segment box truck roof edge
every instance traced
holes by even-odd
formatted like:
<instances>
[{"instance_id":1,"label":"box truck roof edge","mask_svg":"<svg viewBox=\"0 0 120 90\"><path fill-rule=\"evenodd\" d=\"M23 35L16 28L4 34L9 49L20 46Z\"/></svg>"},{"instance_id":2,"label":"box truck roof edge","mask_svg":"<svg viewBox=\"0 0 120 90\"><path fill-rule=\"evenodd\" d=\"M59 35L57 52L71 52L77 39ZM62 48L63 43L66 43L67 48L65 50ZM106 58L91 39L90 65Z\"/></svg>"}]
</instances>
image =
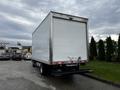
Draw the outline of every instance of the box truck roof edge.
<instances>
[{"instance_id":1,"label":"box truck roof edge","mask_svg":"<svg viewBox=\"0 0 120 90\"><path fill-rule=\"evenodd\" d=\"M33 32L32 34L35 32L44 21L50 14L50 13L54 13L58 14L65 15L73 17L81 18L87 20L88 22L88 18L86 17L82 17L74 15L66 14L58 12L52 11L50 11L47 15L37 27Z\"/></svg>"}]
</instances>

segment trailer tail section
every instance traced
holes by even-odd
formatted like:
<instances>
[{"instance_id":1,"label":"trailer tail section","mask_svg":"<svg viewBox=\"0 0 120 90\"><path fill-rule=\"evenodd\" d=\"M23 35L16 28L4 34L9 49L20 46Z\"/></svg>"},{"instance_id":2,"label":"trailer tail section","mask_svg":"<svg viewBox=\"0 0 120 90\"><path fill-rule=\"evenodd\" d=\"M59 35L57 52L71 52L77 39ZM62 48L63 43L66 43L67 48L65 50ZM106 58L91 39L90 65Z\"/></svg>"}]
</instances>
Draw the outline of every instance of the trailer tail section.
<instances>
[{"instance_id":1,"label":"trailer tail section","mask_svg":"<svg viewBox=\"0 0 120 90\"><path fill-rule=\"evenodd\" d=\"M32 42L32 58L33 66L38 66L40 69L41 74L45 74L49 71L50 72L73 72L73 70L78 72L80 63L86 63L88 60L88 44L87 27L87 23L88 19L86 18L75 16L65 14L51 11L41 23L36 29L33 33Z\"/></svg>"}]
</instances>

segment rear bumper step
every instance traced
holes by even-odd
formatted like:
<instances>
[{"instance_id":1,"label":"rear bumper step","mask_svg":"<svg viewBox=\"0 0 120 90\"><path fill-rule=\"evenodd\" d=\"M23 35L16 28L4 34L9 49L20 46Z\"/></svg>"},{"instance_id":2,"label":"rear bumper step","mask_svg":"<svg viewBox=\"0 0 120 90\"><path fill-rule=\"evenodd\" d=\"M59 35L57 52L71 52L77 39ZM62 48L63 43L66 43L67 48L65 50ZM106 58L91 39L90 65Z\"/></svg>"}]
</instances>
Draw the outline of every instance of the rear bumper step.
<instances>
[{"instance_id":1,"label":"rear bumper step","mask_svg":"<svg viewBox=\"0 0 120 90\"><path fill-rule=\"evenodd\" d=\"M62 72L51 72L51 75L54 76L61 76L68 75L77 74L90 73L92 71L89 69L81 69L78 71L74 71Z\"/></svg>"}]
</instances>

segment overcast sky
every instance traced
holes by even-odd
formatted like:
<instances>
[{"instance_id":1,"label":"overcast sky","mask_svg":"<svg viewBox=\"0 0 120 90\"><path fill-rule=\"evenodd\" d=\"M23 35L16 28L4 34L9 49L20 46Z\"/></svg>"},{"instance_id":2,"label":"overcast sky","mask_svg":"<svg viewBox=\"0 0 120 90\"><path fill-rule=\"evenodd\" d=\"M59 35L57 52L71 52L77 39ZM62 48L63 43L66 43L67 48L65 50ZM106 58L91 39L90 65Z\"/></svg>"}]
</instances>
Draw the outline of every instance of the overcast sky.
<instances>
[{"instance_id":1,"label":"overcast sky","mask_svg":"<svg viewBox=\"0 0 120 90\"><path fill-rule=\"evenodd\" d=\"M101 39L99 38L105 39L105 37L111 35L113 40L114 39L117 40L117 36L120 32L120 0L0 0L0 41L12 42L13 43L17 41L21 41L20 42L25 45L30 45L32 41L32 33L38 25L44 18L49 12L50 10L60 12L74 15L81 16L89 18L89 37L94 36L96 40Z\"/></svg>"}]
</instances>

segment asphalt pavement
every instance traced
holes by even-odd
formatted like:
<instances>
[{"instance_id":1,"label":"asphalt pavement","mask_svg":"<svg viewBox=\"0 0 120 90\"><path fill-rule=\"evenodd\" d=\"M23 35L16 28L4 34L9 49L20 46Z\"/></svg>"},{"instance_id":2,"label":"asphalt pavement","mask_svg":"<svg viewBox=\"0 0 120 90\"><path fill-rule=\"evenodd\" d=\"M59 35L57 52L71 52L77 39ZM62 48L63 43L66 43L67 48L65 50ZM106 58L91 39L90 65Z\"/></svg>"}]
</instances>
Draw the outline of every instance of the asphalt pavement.
<instances>
[{"instance_id":1,"label":"asphalt pavement","mask_svg":"<svg viewBox=\"0 0 120 90\"><path fill-rule=\"evenodd\" d=\"M0 90L120 90L120 88L104 83L84 76L78 75L74 75L58 77L46 76L41 76L39 73L38 69L32 67L32 65L30 61L0 61Z\"/></svg>"}]
</instances>

